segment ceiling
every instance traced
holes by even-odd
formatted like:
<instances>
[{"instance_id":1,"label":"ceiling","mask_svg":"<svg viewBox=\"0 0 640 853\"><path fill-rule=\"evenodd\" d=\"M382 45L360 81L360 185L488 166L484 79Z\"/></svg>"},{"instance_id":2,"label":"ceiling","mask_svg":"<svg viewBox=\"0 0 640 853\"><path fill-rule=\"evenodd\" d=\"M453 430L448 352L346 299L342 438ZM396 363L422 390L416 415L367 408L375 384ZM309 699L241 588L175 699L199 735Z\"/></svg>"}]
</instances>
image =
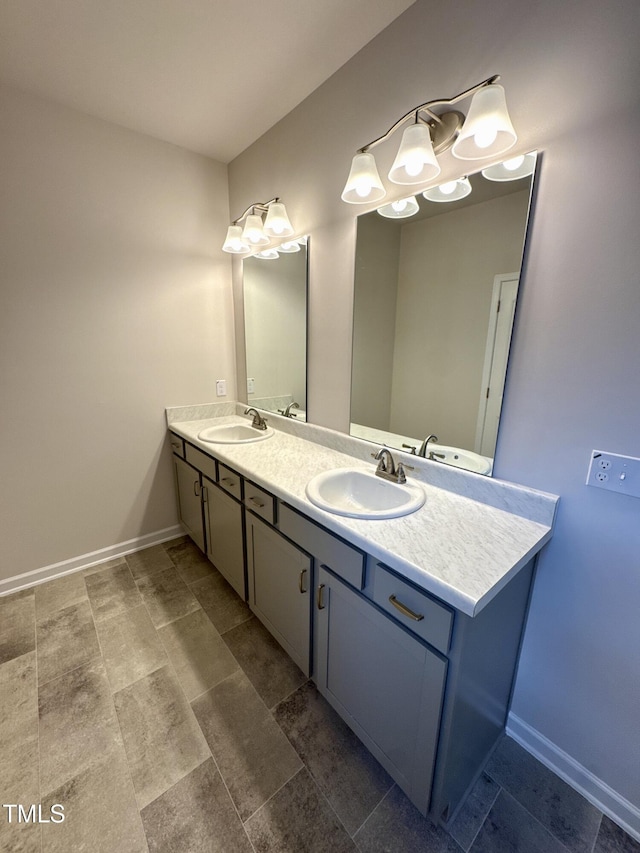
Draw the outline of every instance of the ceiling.
<instances>
[{"instance_id":1,"label":"ceiling","mask_svg":"<svg viewBox=\"0 0 640 853\"><path fill-rule=\"evenodd\" d=\"M0 80L90 114L228 163L283 117L414 2L410 0L244 0L234 3L227 0L4 0L0 5Z\"/></svg>"}]
</instances>

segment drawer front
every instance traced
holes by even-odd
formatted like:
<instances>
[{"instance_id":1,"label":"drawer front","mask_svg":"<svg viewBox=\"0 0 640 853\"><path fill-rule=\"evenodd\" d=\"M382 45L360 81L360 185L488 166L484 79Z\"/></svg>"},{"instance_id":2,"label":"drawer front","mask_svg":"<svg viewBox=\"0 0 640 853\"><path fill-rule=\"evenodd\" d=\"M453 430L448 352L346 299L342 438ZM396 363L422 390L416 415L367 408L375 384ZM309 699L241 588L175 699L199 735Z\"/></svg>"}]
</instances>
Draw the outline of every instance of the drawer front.
<instances>
[{"instance_id":1,"label":"drawer front","mask_svg":"<svg viewBox=\"0 0 640 853\"><path fill-rule=\"evenodd\" d=\"M275 525L275 498L268 492L262 489L249 481L245 480L244 499L244 505L253 512L260 516L271 525Z\"/></svg>"},{"instance_id":2,"label":"drawer front","mask_svg":"<svg viewBox=\"0 0 640 853\"><path fill-rule=\"evenodd\" d=\"M284 504L280 504L279 517L279 528L281 532L315 557L319 565L327 568L356 588L361 590L364 585L364 566L365 556L363 552L340 539Z\"/></svg>"},{"instance_id":3,"label":"drawer front","mask_svg":"<svg viewBox=\"0 0 640 853\"><path fill-rule=\"evenodd\" d=\"M240 500L242 499L242 477L234 471L219 463L218 462L219 478L219 485L227 492Z\"/></svg>"},{"instance_id":4,"label":"drawer front","mask_svg":"<svg viewBox=\"0 0 640 853\"><path fill-rule=\"evenodd\" d=\"M173 453L183 459L185 458L184 441L182 438L172 433L169 434L170 441L170 445Z\"/></svg>"},{"instance_id":5,"label":"drawer front","mask_svg":"<svg viewBox=\"0 0 640 853\"><path fill-rule=\"evenodd\" d=\"M186 457L187 461L204 474L211 480L215 482L217 480L216 471L216 460L189 444L187 442L186 447Z\"/></svg>"},{"instance_id":6,"label":"drawer front","mask_svg":"<svg viewBox=\"0 0 640 853\"><path fill-rule=\"evenodd\" d=\"M451 610L414 586L404 581L375 561L371 560L371 590L370 595L373 601L406 628L444 654L448 653L454 614Z\"/></svg>"}]
</instances>

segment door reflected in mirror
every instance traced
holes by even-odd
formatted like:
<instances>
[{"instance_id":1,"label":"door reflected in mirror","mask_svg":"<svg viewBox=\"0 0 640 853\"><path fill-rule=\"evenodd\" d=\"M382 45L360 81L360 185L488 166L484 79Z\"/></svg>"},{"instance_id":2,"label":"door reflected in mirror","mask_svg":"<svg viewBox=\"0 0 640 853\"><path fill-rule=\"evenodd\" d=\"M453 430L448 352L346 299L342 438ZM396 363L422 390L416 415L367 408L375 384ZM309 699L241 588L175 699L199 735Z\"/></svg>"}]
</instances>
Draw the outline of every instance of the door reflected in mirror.
<instances>
[{"instance_id":1,"label":"door reflected in mirror","mask_svg":"<svg viewBox=\"0 0 640 853\"><path fill-rule=\"evenodd\" d=\"M275 258L246 257L243 261L243 286L248 405L305 420L307 404L307 295L308 273L308 238L301 238L295 242L298 250L278 252Z\"/></svg>"},{"instance_id":2,"label":"door reflected in mirror","mask_svg":"<svg viewBox=\"0 0 640 853\"><path fill-rule=\"evenodd\" d=\"M359 217L357 229L350 434L428 457L436 461L485 474L492 472L531 196L533 175L507 181L494 166L493 181L480 174L468 175L471 193L454 202L430 201L417 194L418 212L404 218L387 218L399 214L389 205Z\"/></svg>"}]
</instances>

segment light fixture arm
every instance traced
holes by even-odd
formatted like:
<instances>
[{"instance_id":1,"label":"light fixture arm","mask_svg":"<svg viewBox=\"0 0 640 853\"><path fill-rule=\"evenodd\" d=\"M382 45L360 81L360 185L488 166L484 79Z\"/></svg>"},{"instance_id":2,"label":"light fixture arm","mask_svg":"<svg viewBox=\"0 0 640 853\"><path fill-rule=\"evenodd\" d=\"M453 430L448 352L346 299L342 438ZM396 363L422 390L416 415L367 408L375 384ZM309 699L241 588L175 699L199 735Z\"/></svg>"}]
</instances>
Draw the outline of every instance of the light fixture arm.
<instances>
[{"instance_id":1,"label":"light fixture arm","mask_svg":"<svg viewBox=\"0 0 640 853\"><path fill-rule=\"evenodd\" d=\"M249 205L239 217L233 221L232 225L237 225L242 222L249 213L253 213L256 209L263 213L268 211L269 205L280 201L280 197L275 197L267 202L261 203L259 202Z\"/></svg>"},{"instance_id":2,"label":"light fixture arm","mask_svg":"<svg viewBox=\"0 0 640 853\"><path fill-rule=\"evenodd\" d=\"M497 83L501 75L494 75L480 83L449 99L432 100L412 109L397 121L381 136L359 149L357 153L366 153L393 135L413 114L416 118L416 123L421 122L430 125L434 122L442 124L442 116L433 112L431 108L439 106L452 106L473 95L478 91L486 86ZM429 121L425 121L420 115L424 111L429 117Z\"/></svg>"}]
</instances>

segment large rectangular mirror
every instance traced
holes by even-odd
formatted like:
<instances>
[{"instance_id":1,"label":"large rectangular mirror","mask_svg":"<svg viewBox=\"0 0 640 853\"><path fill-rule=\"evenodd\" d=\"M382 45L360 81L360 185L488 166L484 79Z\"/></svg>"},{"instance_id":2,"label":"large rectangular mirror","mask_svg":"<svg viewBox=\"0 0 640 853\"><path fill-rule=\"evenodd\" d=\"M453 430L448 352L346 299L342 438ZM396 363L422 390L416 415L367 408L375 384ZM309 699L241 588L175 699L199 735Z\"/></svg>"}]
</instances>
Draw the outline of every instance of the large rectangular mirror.
<instances>
[{"instance_id":1,"label":"large rectangular mirror","mask_svg":"<svg viewBox=\"0 0 640 853\"><path fill-rule=\"evenodd\" d=\"M531 199L533 175L510 180L501 177L491 180L480 173L467 177L472 192L460 200L443 203L416 197L418 211L405 218L387 218L397 214L390 205L359 217L357 226L351 407L351 434L484 474L491 473L497 437L508 355ZM526 155L533 169L536 155Z\"/></svg>"},{"instance_id":2,"label":"large rectangular mirror","mask_svg":"<svg viewBox=\"0 0 640 853\"><path fill-rule=\"evenodd\" d=\"M308 275L308 239L302 238L287 245L287 249L266 257L253 256L243 259L243 287L247 378L247 399L250 406L306 420L307 384L307 297ZM295 242L296 249L290 251Z\"/></svg>"}]
</instances>

